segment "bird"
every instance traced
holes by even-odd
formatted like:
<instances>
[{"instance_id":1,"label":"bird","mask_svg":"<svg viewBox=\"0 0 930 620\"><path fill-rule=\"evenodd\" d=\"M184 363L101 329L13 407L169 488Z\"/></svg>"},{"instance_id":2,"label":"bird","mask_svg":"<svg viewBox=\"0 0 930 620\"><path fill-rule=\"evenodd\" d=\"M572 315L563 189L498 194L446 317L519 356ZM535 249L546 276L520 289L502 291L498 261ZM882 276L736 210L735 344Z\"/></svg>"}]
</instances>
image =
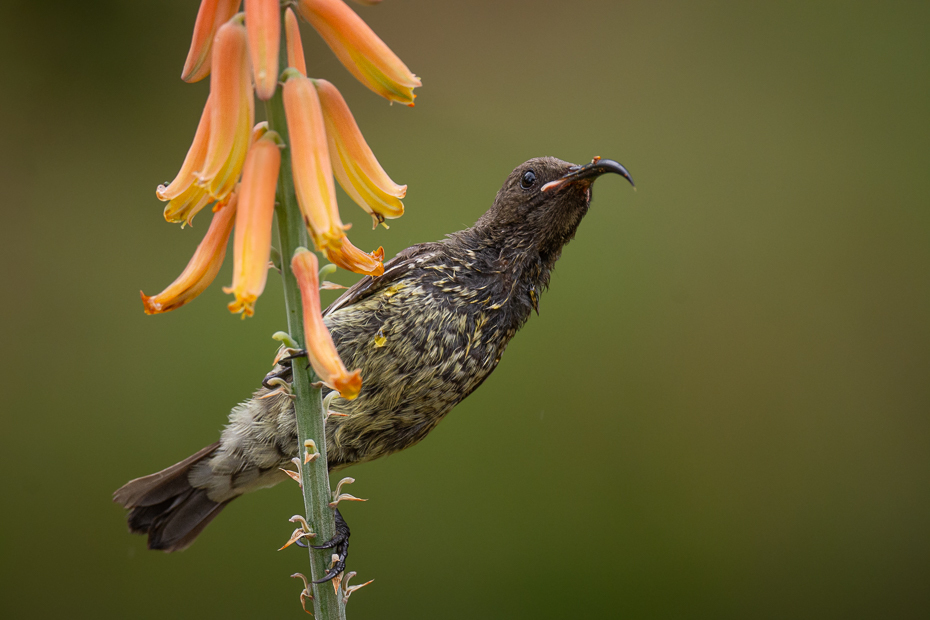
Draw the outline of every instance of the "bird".
<instances>
[{"instance_id":1,"label":"bird","mask_svg":"<svg viewBox=\"0 0 930 620\"><path fill-rule=\"evenodd\" d=\"M412 245L384 264L384 275L364 277L346 291L322 313L345 367L361 369L364 382L360 394L353 400L334 397L325 426L328 466L330 472L395 453L421 441L453 408L482 384L498 365L509 342L539 306L540 294L548 288L553 267L590 208L593 182L604 173L618 174L634 184L627 169L615 161L598 157L580 166L550 156L527 160L510 173L487 212L470 228L451 234L441 241ZM232 500L244 494L288 479L280 469L299 454L293 401L269 380L291 381L293 360L280 359L250 399L234 407L218 441L162 471L130 481L114 493L114 501L128 509L129 532L148 536L148 548L171 552L185 549ZM317 548L335 548L340 559L320 582L332 578L345 568L350 530L337 508L335 537Z\"/></svg>"}]
</instances>

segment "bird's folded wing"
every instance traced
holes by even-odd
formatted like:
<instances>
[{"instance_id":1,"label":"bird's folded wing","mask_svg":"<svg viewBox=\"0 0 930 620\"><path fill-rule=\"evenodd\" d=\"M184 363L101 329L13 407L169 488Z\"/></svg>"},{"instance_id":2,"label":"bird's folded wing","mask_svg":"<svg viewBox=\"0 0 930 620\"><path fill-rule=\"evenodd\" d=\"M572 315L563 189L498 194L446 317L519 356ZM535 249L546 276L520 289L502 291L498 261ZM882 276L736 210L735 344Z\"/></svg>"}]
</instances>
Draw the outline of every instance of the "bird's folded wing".
<instances>
[{"instance_id":1,"label":"bird's folded wing","mask_svg":"<svg viewBox=\"0 0 930 620\"><path fill-rule=\"evenodd\" d=\"M370 296L401 279L412 270L421 266L436 255L438 244L430 243L413 246L404 250L384 264L384 275L374 277L366 276L348 289L321 313L324 317L340 309L354 304Z\"/></svg>"}]
</instances>

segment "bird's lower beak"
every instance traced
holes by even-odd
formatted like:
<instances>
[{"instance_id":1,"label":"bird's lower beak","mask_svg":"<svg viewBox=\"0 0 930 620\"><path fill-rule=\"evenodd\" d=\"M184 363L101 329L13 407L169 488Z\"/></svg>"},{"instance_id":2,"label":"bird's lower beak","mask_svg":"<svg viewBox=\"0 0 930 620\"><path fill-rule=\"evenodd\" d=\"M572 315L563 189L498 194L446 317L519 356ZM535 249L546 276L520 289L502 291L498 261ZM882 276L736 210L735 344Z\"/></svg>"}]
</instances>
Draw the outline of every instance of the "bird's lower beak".
<instances>
[{"instance_id":1,"label":"bird's lower beak","mask_svg":"<svg viewBox=\"0 0 930 620\"><path fill-rule=\"evenodd\" d=\"M615 161L596 157L589 164L582 166L575 166L569 170L567 174L560 178L545 184L540 191L549 191L571 183L576 183L580 181L588 180L588 186L595 179L601 175L607 173L613 173L621 175L625 178L635 187L635 185L629 173L622 165Z\"/></svg>"}]
</instances>

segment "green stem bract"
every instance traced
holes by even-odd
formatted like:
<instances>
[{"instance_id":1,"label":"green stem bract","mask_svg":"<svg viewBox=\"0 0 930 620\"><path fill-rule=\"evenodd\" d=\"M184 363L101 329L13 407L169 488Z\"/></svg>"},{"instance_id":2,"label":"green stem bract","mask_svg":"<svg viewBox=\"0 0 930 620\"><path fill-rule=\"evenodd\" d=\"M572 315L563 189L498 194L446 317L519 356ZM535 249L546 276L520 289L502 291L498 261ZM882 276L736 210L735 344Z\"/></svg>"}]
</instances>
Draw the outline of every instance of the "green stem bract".
<instances>
[{"instance_id":1,"label":"green stem bract","mask_svg":"<svg viewBox=\"0 0 930 620\"><path fill-rule=\"evenodd\" d=\"M293 373L292 393L297 397L294 403L298 432L298 454L303 455L305 441L313 438L321 457L300 467L303 496L307 520L317 535L316 544L329 540L335 533L333 510L329 508L331 494L327 464L325 429L325 419L322 408L321 389L312 386L316 378L313 372L300 359L292 361ZM288 332L293 339L306 346L300 293L296 279L289 262L298 247L308 245L306 232L294 189L291 153L286 145L283 150L276 199L276 211L281 257L281 270L286 306ZM331 582L312 585L314 614L318 620L345 620L345 611L341 596L334 592ZM282 92L279 87L265 106L269 128L275 131L289 143ZM313 580L322 578L330 567L331 550L309 549L311 572ZM282 25L281 66L287 66L284 34L286 29Z\"/></svg>"}]
</instances>

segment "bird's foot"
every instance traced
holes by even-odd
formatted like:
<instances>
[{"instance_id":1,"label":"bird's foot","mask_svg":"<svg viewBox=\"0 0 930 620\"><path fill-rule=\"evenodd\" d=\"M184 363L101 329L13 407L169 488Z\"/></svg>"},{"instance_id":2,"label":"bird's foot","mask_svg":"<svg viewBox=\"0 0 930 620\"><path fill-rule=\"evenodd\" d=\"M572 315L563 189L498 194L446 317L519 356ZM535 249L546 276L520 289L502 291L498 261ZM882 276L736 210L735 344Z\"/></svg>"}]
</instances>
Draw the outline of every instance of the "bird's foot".
<instances>
[{"instance_id":1,"label":"bird's foot","mask_svg":"<svg viewBox=\"0 0 930 620\"><path fill-rule=\"evenodd\" d=\"M316 549L334 549L335 555L339 557L323 578L314 581L314 583L323 583L331 580L344 571L348 552L350 530L338 509L335 509L335 534L330 540L323 544L319 545L310 545Z\"/></svg>"},{"instance_id":2,"label":"bird's foot","mask_svg":"<svg viewBox=\"0 0 930 620\"><path fill-rule=\"evenodd\" d=\"M262 386L269 390L274 390L280 387L282 383L290 383L292 376L292 371L291 360L306 357L308 352L304 349L283 348L274 362L276 369L268 373L262 381Z\"/></svg>"},{"instance_id":3,"label":"bird's foot","mask_svg":"<svg viewBox=\"0 0 930 620\"><path fill-rule=\"evenodd\" d=\"M288 348L283 351L285 355L275 360L275 363L283 365L294 359L305 358L308 356L307 349L296 349Z\"/></svg>"}]
</instances>

